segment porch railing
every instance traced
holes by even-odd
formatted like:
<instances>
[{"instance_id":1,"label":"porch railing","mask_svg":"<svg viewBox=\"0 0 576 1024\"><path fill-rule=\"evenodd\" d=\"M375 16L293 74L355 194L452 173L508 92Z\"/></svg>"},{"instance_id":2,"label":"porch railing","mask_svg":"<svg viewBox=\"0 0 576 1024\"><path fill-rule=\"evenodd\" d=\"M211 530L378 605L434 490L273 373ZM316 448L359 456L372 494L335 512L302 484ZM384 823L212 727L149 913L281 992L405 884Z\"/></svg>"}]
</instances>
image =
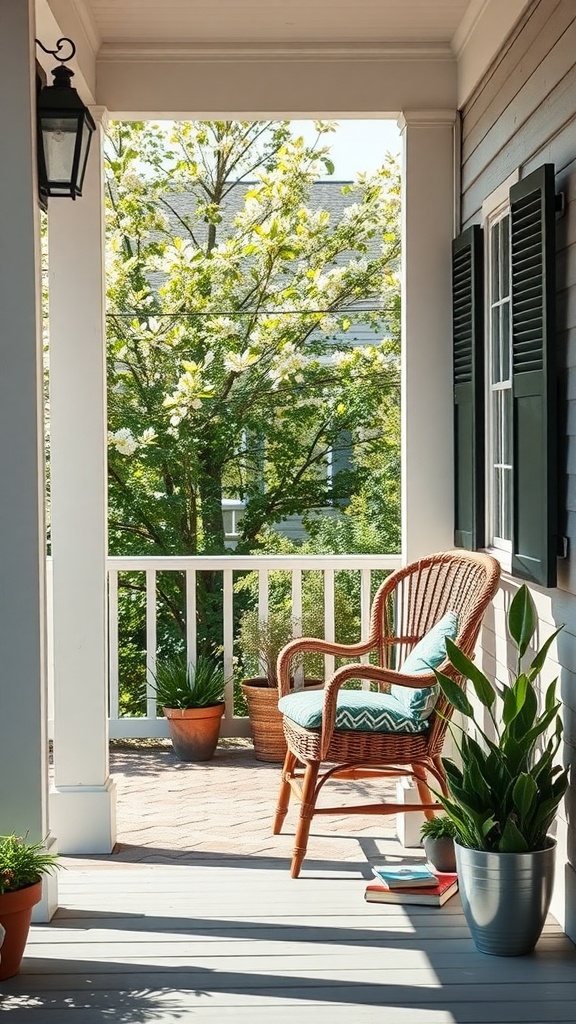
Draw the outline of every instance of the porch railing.
<instances>
[{"instance_id":1,"label":"porch railing","mask_svg":"<svg viewBox=\"0 0 576 1024\"><path fill-rule=\"evenodd\" d=\"M109 710L111 738L139 738L168 736L165 719L157 717L155 693L152 686L157 660L157 573L182 573L185 581L185 631L188 660L195 660L197 641L197 576L203 572L220 573L222 580L222 612L223 664L227 683L225 716L222 722L221 735L229 737L249 735L248 719L234 715L234 573L258 572L258 600L259 618L265 619L268 611L270 592L270 573L280 570L290 573L292 616L295 621L301 620L303 574L309 570L319 570L323 575L324 611L324 634L327 639L335 639L335 574L342 571L355 571L359 573L360 612L361 634L367 633L373 587L372 572L390 571L401 564L399 555L301 556L288 555L242 556L224 555L185 557L109 557L108 562L109 590ZM121 573L141 574L145 590L146 680L146 714L142 717L128 717L120 714L119 607L119 577ZM333 659L326 657L325 668L328 673L333 669Z\"/></svg>"}]
</instances>

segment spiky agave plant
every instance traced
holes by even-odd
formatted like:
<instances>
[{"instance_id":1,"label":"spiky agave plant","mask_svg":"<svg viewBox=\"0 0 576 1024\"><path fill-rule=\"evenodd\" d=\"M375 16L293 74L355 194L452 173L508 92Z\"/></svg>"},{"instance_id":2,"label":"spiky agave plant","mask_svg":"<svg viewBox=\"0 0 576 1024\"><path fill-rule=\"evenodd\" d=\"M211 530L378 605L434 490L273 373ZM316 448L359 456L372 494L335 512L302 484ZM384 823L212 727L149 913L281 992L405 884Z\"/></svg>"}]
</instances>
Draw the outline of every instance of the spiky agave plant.
<instances>
[{"instance_id":1,"label":"spiky agave plant","mask_svg":"<svg viewBox=\"0 0 576 1024\"><path fill-rule=\"evenodd\" d=\"M199 656L195 664L188 663L184 655L178 655L158 664L154 676L153 687L156 693L158 702L162 707L174 709L193 709L218 705L224 701L225 677L223 669L213 660Z\"/></svg>"}]
</instances>

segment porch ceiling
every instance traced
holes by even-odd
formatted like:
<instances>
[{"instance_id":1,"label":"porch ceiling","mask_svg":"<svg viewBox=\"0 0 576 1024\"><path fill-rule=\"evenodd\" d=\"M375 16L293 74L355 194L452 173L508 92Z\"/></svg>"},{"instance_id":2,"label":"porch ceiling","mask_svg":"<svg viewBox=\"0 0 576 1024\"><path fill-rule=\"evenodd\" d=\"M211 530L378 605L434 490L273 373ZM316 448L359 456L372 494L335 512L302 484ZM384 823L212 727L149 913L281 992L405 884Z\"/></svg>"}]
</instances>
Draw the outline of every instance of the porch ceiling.
<instances>
[{"instance_id":1,"label":"porch ceiling","mask_svg":"<svg viewBox=\"0 0 576 1024\"><path fill-rule=\"evenodd\" d=\"M194 118L243 117L391 117L403 110L455 109L466 99L511 31L534 0L454 0L35 0L37 31L42 38L56 40L60 34L73 38L77 46L75 83L85 102L106 108L114 117L173 117Z\"/></svg>"},{"instance_id":2,"label":"porch ceiling","mask_svg":"<svg viewBox=\"0 0 576 1024\"><path fill-rule=\"evenodd\" d=\"M102 44L140 44L177 42L182 43L228 45L233 44L378 43L450 42L465 17L473 18L485 0L357 0L356 4L348 0L207 0L75 0L74 5Z\"/></svg>"},{"instance_id":3,"label":"porch ceiling","mask_svg":"<svg viewBox=\"0 0 576 1024\"><path fill-rule=\"evenodd\" d=\"M405 109L454 107L456 99L454 46L471 31L490 0L288 0L35 0L38 30L48 38L67 35L77 43L76 84L86 102L106 107L115 116L233 117L300 116L382 116ZM420 76L415 63L422 62Z\"/></svg>"}]
</instances>

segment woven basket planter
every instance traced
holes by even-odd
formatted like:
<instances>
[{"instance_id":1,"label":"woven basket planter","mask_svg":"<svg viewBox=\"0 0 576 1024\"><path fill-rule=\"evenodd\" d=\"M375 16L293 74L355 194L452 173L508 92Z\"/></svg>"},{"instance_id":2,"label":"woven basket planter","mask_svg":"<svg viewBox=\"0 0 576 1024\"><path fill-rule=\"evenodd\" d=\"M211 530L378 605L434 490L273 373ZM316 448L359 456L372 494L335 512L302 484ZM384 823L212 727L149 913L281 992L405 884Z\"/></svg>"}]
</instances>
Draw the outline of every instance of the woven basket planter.
<instances>
[{"instance_id":1,"label":"woven basket planter","mask_svg":"<svg viewBox=\"0 0 576 1024\"><path fill-rule=\"evenodd\" d=\"M287 747L282 724L282 716L278 709L279 696L277 687L270 687L265 677L257 677L244 680L242 687L247 703L255 755L258 760L273 762L283 762L287 751ZM323 681L316 679L305 680L305 689L320 689L323 685Z\"/></svg>"}]
</instances>

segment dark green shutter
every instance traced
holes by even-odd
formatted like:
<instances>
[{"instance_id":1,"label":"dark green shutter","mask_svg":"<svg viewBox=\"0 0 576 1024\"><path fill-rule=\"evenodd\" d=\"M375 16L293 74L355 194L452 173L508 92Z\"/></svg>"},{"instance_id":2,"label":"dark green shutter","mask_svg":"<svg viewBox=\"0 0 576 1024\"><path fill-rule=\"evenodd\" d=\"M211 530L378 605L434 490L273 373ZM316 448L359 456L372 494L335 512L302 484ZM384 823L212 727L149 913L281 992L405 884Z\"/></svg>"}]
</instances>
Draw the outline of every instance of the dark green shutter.
<instances>
[{"instance_id":1,"label":"dark green shutter","mask_svg":"<svg viewBox=\"0 0 576 1024\"><path fill-rule=\"evenodd\" d=\"M453 241L452 252L454 428L455 484L455 526L454 541L456 546L474 550L484 544L484 473L483 320L483 231L475 224Z\"/></svg>"},{"instance_id":2,"label":"dark green shutter","mask_svg":"<svg viewBox=\"0 0 576 1024\"><path fill-rule=\"evenodd\" d=\"M512 386L514 418L512 571L515 576L549 587L556 586L557 526L555 320L555 186L553 165L545 164L510 189L512 356Z\"/></svg>"}]
</instances>

